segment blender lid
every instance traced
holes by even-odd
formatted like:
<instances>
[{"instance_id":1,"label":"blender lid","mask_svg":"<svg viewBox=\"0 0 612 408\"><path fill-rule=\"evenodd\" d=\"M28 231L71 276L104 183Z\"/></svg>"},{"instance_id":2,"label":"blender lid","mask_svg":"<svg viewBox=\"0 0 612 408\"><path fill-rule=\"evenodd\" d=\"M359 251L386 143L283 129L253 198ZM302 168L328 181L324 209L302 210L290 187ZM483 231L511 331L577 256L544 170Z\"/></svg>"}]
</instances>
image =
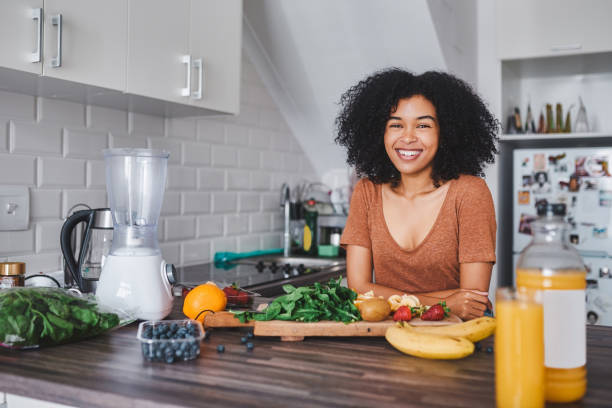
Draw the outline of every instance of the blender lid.
<instances>
[{"instance_id":1,"label":"blender lid","mask_svg":"<svg viewBox=\"0 0 612 408\"><path fill-rule=\"evenodd\" d=\"M104 149L103 153L105 157L112 156L124 156L147 157L152 157L169 158L170 153L164 150L155 149L137 148L111 148L109 149Z\"/></svg>"}]
</instances>

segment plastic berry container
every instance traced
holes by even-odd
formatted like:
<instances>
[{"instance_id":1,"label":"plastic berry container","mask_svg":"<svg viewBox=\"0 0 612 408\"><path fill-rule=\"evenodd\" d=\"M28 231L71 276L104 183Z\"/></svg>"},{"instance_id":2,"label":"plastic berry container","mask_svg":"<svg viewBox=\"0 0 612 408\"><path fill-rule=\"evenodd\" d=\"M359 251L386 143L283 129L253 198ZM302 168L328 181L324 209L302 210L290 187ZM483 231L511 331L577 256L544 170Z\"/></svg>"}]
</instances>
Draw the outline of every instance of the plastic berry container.
<instances>
[{"instance_id":1,"label":"plastic berry container","mask_svg":"<svg viewBox=\"0 0 612 408\"><path fill-rule=\"evenodd\" d=\"M185 319L183 320L175 320L145 321L140 323L138 328L137 337L141 344L142 353L144 358L149 361L156 361L168 363L173 363L179 361L193 360L199 356L201 343L205 333L200 321Z\"/></svg>"}]
</instances>

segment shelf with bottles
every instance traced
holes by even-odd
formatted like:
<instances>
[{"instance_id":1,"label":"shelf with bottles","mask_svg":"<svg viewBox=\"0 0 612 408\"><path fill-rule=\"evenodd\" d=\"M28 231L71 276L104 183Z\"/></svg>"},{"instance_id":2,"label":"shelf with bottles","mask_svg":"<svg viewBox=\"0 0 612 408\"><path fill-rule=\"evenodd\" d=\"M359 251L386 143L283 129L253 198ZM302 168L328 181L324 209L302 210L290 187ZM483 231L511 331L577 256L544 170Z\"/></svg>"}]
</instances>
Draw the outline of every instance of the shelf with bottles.
<instances>
[{"instance_id":1,"label":"shelf with bottles","mask_svg":"<svg viewBox=\"0 0 612 408\"><path fill-rule=\"evenodd\" d=\"M514 60L505 60L501 62L502 78L501 97L504 133L500 140L536 140L549 138L568 139L597 138L612 136L612 103L610 99L612 92L612 52ZM548 134L549 129L555 130Z\"/></svg>"}]
</instances>

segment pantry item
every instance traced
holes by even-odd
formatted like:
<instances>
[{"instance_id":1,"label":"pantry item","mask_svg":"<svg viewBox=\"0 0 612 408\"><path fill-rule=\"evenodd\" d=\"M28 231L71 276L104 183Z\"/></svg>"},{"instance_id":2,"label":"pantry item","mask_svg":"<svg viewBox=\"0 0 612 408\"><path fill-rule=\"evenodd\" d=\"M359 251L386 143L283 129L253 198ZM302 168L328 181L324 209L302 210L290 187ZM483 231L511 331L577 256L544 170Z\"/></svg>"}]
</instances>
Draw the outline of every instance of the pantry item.
<instances>
[{"instance_id":1,"label":"pantry item","mask_svg":"<svg viewBox=\"0 0 612 408\"><path fill-rule=\"evenodd\" d=\"M315 200L311 199L306 203L304 215L305 223L304 227L303 240L303 248L304 252L310 255L317 255L317 223L318 213L316 209L316 204Z\"/></svg>"},{"instance_id":2,"label":"pantry item","mask_svg":"<svg viewBox=\"0 0 612 408\"><path fill-rule=\"evenodd\" d=\"M106 258L110 251L113 238L113 222L110 208L99 208L74 211L65 221L60 232L60 244L66 268L70 274L72 282L76 284L81 292L86 293L95 292L102 268Z\"/></svg>"},{"instance_id":3,"label":"pantry item","mask_svg":"<svg viewBox=\"0 0 612 408\"><path fill-rule=\"evenodd\" d=\"M2 262L0 265L0 289L16 287L20 287L24 286L25 278L25 263L21 262Z\"/></svg>"},{"instance_id":4,"label":"pantry item","mask_svg":"<svg viewBox=\"0 0 612 408\"><path fill-rule=\"evenodd\" d=\"M568 224L563 220L566 213L565 204L541 203L537 208L539 218L533 224L533 238L530 244L524 249L517 263L516 283L519 290L525 292L541 290L544 319L544 361L546 369L546 400L552 402L569 402L579 400L586 393L586 308L585 304L586 272L584 263L577 251L570 245L567 239Z\"/></svg>"},{"instance_id":5,"label":"pantry item","mask_svg":"<svg viewBox=\"0 0 612 408\"><path fill-rule=\"evenodd\" d=\"M112 247L103 267L96 293L102 303L116 308L132 311L137 318L145 320L155 320L162 319L170 313L173 300L171 286L174 282L175 267L163 260L158 243L157 225L163 200L169 153L151 149L129 148L104 149L106 169L106 185L114 226Z\"/></svg>"},{"instance_id":6,"label":"pantry item","mask_svg":"<svg viewBox=\"0 0 612 408\"><path fill-rule=\"evenodd\" d=\"M183 320L145 321L140 323L138 328L137 337L141 344L141 350L144 358L149 361L161 361L167 363L173 363L177 361L184 361L196 359L200 354L200 346L205 333L200 322L193 320L185 319Z\"/></svg>"},{"instance_id":7,"label":"pantry item","mask_svg":"<svg viewBox=\"0 0 612 408\"><path fill-rule=\"evenodd\" d=\"M543 308L539 298L539 292L535 291L520 293L510 288L500 288L496 293L496 309L497 325L495 333L495 370L497 407L501 408L544 407L544 369Z\"/></svg>"}]
</instances>

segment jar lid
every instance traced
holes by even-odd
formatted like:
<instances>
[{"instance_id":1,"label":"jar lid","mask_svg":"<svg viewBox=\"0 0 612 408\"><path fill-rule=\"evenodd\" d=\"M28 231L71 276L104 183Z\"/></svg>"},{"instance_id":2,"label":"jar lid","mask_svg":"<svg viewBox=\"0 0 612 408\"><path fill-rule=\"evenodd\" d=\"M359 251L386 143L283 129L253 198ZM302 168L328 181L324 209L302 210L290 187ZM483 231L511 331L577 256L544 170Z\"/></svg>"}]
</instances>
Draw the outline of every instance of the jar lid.
<instances>
[{"instance_id":1,"label":"jar lid","mask_svg":"<svg viewBox=\"0 0 612 408\"><path fill-rule=\"evenodd\" d=\"M8 276L21 275L25 275L25 262L6 262L4 263L0 263L0 276Z\"/></svg>"}]
</instances>

